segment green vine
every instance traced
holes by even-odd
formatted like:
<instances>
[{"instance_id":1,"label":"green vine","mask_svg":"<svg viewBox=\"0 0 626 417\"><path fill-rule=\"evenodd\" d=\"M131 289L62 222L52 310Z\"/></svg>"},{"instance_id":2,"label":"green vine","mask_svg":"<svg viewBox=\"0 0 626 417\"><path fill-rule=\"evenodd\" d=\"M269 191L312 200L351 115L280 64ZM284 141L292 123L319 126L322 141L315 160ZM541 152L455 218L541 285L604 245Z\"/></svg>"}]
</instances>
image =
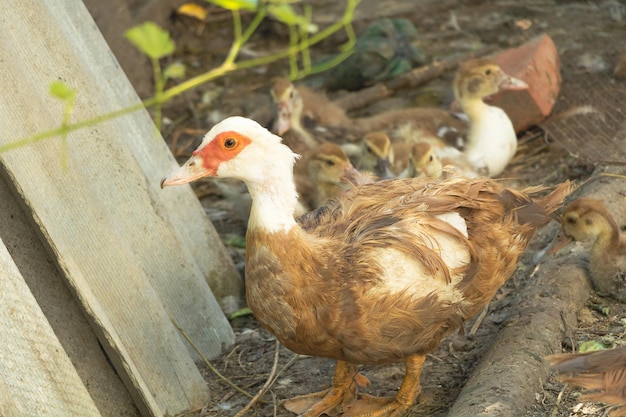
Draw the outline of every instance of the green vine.
<instances>
[{"instance_id":1,"label":"green vine","mask_svg":"<svg viewBox=\"0 0 626 417\"><path fill-rule=\"evenodd\" d=\"M52 83L50 91L52 95L64 101L65 105L62 123L58 127L0 146L0 153L5 152L50 138L61 136L64 152L64 165L67 161L67 136L77 130L120 117L145 108L155 107L155 123L160 130L162 105L173 98L185 92L235 71L266 65L282 59L290 59L290 78L299 79L307 75L322 72L341 62L352 53L356 40L352 24L355 10L361 0L348 0L344 13L338 21L310 36L310 32L316 30L311 23L311 9L306 7L304 16L295 15L288 0L268 0L259 4L254 0L206 0L232 11L234 38L227 56L220 66L178 84L168 89L164 89L167 78L181 78L181 68L167 68L163 71L160 65L160 59L173 53L174 45L168 34L153 23L147 23L131 29L125 35L137 46L137 38L143 46L139 49L149 57L152 64L155 81L155 94L141 103L71 124L71 117L76 91L61 82ZM290 30L290 45L283 50L267 56L237 61L241 50L268 14L288 25ZM349 38L340 48L341 52L333 59L316 66L311 65L309 48L343 29ZM243 30L240 9L256 11L249 25ZM300 57L303 68L299 70L298 63Z\"/></svg>"}]
</instances>

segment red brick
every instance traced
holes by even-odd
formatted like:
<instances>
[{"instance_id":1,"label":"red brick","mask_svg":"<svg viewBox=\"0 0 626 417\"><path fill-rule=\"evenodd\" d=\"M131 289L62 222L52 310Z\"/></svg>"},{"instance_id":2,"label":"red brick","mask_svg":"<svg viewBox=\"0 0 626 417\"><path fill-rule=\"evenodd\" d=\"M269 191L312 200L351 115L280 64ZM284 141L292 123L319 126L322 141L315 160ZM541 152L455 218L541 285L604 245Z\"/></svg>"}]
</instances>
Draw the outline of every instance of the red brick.
<instances>
[{"instance_id":1,"label":"red brick","mask_svg":"<svg viewBox=\"0 0 626 417\"><path fill-rule=\"evenodd\" d=\"M560 67L560 59L554 43L548 35L542 35L516 48L506 50L491 58L508 74L524 81L530 86L527 90L509 91L503 91L493 96L490 103L504 109L511 119L517 132L521 131L544 120L551 112L558 96L561 82Z\"/></svg>"}]
</instances>

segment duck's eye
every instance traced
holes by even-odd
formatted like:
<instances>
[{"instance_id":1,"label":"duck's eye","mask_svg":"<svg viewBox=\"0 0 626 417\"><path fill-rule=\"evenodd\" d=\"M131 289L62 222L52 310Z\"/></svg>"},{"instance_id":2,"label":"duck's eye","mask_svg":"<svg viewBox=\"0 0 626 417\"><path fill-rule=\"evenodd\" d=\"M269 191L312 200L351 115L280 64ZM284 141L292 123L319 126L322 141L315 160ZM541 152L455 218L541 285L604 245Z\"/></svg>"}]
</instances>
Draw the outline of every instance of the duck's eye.
<instances>
[{"instance_id":1,"label":"duck's eye","mask_svg":"<svg viewBox=\"0 0 626 417\"><path fill-rule=\"evenodd\" d=\"M370 154L374 153L373 152L372 148L368 146L366 146L366 151Z\"/></svg>"},{"instance_id":2,"label":"duck's eye","mask_svg":"<svg viewBox=\"0 0 626 417\"><path fill-rule=\"evenodd\" d=\"M489 68L485 70L484 73L484 74L488 76L489 75L492 73L491 68L490 70Z\"/></svg>"},{"instance_id":3,"label":"duck's eye","mask_svg":"<svg viewBox=\"0 0 626 417\"><path fill-rule=\"evenodd\" d=\"M567 217L566 220L567 223L570 224L575 225L577 223L576 218L572 217Z\"/></svg>"},{"instance_id":4,"label":"duck's eye","mask_svg":"<svg viewBox=\"0 0 626 417\"><path fill-rule=\"evenodd\" d=\"M336 163L332 160L327 160L325 161L327 166L334 166L335 164Z\"/></svg>"},{"instance_id":5,"label":"duck's eye","mask_svg":"<svg viewBox=\"0 0 626 417\"><path fill-rule=\"evenodd\" d=\"M429 162L432 162L434 159L433 155L430 155L429 160Z\"/></svg>"},{"instance_id":6,"label":"duck's eye","mask_svg":"<svg viewBox=\"0 0 626 417\"><path fill-rule=\"evenodd\" d=\"M293 99L294 95L294 91L292 91L294 90L290 91L289 96L290 99Z\"/></svg>"},{"instance_id":7,"label":"duck's eye","mask_svg":"<svg viewBox=\"0 0 626 417\"><path fill-rule=\"evenodd\" d=\"M594 222L590 219L586 219L585 222L586 225L592 225L593 223Z\"/></svg>"},{"instance_id":8,"label":"duck's eye","mask_svg":"<svg viewBox=\"0 0 626 417\"><path fill-rule=\"evenodd\" d=\"M236 146L237 142L236 139L232 138L228 138L224 140L224 147L227 149L232 149Z\"/></svg>"}]
</instances>

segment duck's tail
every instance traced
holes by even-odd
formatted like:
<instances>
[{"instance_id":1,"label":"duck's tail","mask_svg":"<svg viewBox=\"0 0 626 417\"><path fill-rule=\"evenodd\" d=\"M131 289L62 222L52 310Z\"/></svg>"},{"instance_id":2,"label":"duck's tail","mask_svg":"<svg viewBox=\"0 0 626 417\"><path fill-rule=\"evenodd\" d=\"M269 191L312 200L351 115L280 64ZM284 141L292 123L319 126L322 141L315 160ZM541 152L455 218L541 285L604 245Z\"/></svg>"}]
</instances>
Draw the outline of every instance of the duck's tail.
<instances>
[{"instance_id":1,"label":"duck's tail","mask_svg":"<svg viewBox=\"0 0 626 417\"><path fill-rule=\"evenodd\" d=\"M530 197L533 202L516 207L514 211L520 224L528 224L535 228L539 228L544 226L552 220L558 220L558 216L556 212L562 205L564 200L575 188L569 180L555 186L549 194L542 197L533 198L533 196L547 189L544 187L532 187L524 189L522 192Z\"/></svg>"},{"instance_id":2,"label":"duck's tail","mask_svg":"<svg viewBox=\"0 0 626 417\"><path fill-rule=\"evenodd\" d=\"M558 378L564 382L568 382L586 389L599 392L586 393L580 400L600 401L623 407L610 414L614 416L626 416L626 346L617 348L580 354L561 354L551 355L546 358L551 365L551 369L558 371L562 375Z\"/></svg>"}]
</instances>

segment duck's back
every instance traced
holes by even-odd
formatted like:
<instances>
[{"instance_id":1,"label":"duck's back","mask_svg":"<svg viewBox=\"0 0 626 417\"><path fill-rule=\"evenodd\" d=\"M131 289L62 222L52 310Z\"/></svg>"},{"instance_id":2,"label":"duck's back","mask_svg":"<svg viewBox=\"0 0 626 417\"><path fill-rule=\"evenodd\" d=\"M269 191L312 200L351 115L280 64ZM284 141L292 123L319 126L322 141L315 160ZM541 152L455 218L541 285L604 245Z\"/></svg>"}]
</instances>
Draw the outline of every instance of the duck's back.
<instances>
[{"instance_id":1,"label":"duck's back","mask_svg":"<svg viewBox=\"0 0 626 417\"><path fill-rule=\"evenodd\" d=\"M593 247L590 254L590 272L594 287L599 295L612 297L622 302L626 302L626 234L621 233L618 246L606 248L599 248Z\"/></svg>"},{"instance_id":2,"label":"duck's back","mask_svg":"<svg viewBox=\"0 0 626 417\"><path fill-rule=\"evenodd\" d=\"M486 291L483 287L493 287L492 292L505 280L536 228L546 224L553 218L552 213L559 203L546 207L545 202L538 203L525 193L506 188L497 182L483 178L470 179L461 177L439 182L423 178L382 181L358 187L344 195L342 199L308 215L302 222L308 232L320 237L343 240L352 244L365 244L378 247L403 247L410 251L416 242L444 257L446 248L461 244L470 257L463 273L462 287L477 287L480 294ZM476 294L466 295L474 300ZM489 270L500 271L492 275ZM484 277L477 272L484 271ZM481 254L479 263L477 256Z\"/></svg>"}]
</instances>

